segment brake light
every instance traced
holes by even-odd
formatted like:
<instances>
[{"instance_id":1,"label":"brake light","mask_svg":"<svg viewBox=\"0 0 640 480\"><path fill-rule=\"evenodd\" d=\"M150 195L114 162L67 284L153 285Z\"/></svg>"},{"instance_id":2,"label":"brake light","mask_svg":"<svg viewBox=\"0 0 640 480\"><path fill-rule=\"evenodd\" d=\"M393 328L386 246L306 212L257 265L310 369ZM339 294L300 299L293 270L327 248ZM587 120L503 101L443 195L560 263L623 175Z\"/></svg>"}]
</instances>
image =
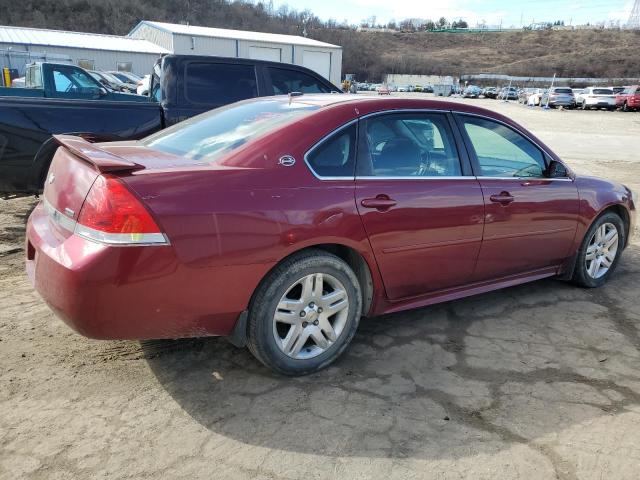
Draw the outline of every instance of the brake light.
<instances>
[{"instance_id":1,"label":"brake light","mask_svg":"<svg viewBox=\"0 0 640 480\"><path fill-rule=\"evenodd\" d=\"M102 243L122 245L151 244L164 244L168 243L166 238L149 212L138 198L118 178L107 175L100 175L96 179L88 193L80 212L75 230L76 234Z\"/></svg>"}]
</instances>

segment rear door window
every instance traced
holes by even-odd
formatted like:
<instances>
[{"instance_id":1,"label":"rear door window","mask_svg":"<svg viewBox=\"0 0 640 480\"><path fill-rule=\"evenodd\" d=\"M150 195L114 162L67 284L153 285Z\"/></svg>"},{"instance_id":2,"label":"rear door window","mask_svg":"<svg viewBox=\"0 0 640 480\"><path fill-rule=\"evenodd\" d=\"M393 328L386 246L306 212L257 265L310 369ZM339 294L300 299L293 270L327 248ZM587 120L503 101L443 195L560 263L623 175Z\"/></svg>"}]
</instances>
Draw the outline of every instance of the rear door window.
<instances>
[{"instance_id":1,"label":"rear door window","mask_svg":"<svg viewBox=\"0 0 640 480\"><path fill-rule=\"evenodd\" d=\"M333 90L323 82L317 78L304 72L289 69L269 67L268 69L273 87L273 95L281 95L293 92L310 93L329 93Z\"/></svg>"},{"instance_id":2,"label":"rear door window","mask_svg":"<svg viewBox=\"0 0 640 480\"><path fill-rule=\"evenodd\" d=\"M253 65L230 64L216 63L192 62L186 65L185 84L185 95L188 101L194 103L218 106L258 96L258 92L255 68Z\"/></svg>"}]
</instances>

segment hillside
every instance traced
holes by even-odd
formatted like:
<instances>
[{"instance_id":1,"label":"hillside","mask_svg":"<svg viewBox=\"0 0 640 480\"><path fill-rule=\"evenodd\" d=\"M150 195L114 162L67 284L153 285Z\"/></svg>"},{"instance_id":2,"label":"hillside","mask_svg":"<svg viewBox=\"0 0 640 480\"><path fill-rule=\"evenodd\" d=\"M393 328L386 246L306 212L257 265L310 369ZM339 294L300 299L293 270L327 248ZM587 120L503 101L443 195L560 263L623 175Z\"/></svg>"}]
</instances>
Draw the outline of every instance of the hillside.
<instances>
[{"instance_id":1,"label":"hillside","mask_svg":"<svg viewBox=\"0 0 640 480\"><path fill-rule=\"evenodd\" d=\"M0 24L104 33L126 34L141 18L179 23L185 21L198 25L300 35L304 27L312 38L343 46L343 73L356 73L359 79L379 80L387 73L442 74L458 75L466 73L501 73L514 75L592 77L640 77L640 31L598 30L555 31L527 31L492 33L440 33L362 32L338 26L333 22L322 22L310 12L300 12L284 8L275 10L268 4L221 0L141 0L134 2L127 0L25 0L0 9Z\"/></svg>"},{"instance_id":2,"label":"hillside","mask_svg":"<svg viewBox=\"0 0 640 480\"><path fill-rule=\"evenodd\" d=\"M340 44L344 47L343 71L378 78L385 73L423 73L459 75L465 73L497 73L527 76L551 76L555 73L564 77L640 77L640 31L595 30L555 31L549 30L473 34L449 33L391 33L314 31L315 37Z\"/></svg>"}]
</instances>

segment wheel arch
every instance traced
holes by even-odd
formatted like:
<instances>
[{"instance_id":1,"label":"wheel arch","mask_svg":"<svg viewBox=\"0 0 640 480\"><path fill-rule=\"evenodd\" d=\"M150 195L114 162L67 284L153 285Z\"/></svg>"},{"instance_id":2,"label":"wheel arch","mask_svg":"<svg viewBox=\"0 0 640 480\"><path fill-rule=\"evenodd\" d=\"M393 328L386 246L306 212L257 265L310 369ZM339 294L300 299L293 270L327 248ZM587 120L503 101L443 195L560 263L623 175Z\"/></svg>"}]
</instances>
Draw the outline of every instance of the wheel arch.
<instances>
[{"instance_id":1,"label":"wheel arch","mask_svg":"<svg viewBox=\"0 0 640 480\"><path fill-rule=\"evenodd\" d=\"M615 213L621 218L624 227L625 243L624 248L628 245L630 230L630 213L623 204L617 203L610 203L599 210L591 219L584 229L584 235L586 235L589 230L598 219L607 213ZM569 257L562 270L562 273L558 276L562 280L570 280L573 276L575 269L577 259L578 251L584 239L582 236L576 244L576 249L573 254Z\"/></svg>"},{"instance_id":2,"label":"wheel arch","mask_svg":"<svg viewBox=\"0 0 640 480\"><path fill-rule=\"evenodd\" d=\"M614 203L616 204L611 204L603 208L593 219L587 229L588 230L595 221L603 215L610 212L615 213L621 218L625 231L624 230L625 240L625 244L623 248L627 246L629 241L630 233L630 224L631 220L629 211L627 209L624 205L619 203Z\"/></svg>"},{"instance_id":3,"label":"wheel arch","mask_svg":"<svg viewBox=\"0 0 640 480\"><path fill-rule=\"evenodd\" d=\"M311 250L321 250L334 255L341 259L350 266L354 272L360 284L362 296L362 311L363 316L367 316L370 312L373 305L374 295L374 285L371 267L365 258L359 251L352 247L339 243L320 243L318 244L308 245L290 252L276 263L265 273L257 284L248 302L247 309L242 312L239 317L234 328L228 338L231 343L241 348L245 346L248 332L248 312L251 308L256 294L272 272L276 268L283 262L295 255Z\"/></svg>"},{"instance_id":4,"label":"wheel arch","mask_svg":"<svg viewBox=\"0 0 640 480\"><path fill-rule=\"evenodd\" d=\"M274 269L293 256L311 250L321 250L336 256L349 265L357 276L362 291L363 313L366 316L369 312L373 303L374 291L374 287L371 266L360 252L356 249L344 243L330 242L321 243L306 245L289 252L287 255L279 259L274 266L265 273L256 286L250 300L249 307L255 294Z\"/></svg>"}]
</instances>

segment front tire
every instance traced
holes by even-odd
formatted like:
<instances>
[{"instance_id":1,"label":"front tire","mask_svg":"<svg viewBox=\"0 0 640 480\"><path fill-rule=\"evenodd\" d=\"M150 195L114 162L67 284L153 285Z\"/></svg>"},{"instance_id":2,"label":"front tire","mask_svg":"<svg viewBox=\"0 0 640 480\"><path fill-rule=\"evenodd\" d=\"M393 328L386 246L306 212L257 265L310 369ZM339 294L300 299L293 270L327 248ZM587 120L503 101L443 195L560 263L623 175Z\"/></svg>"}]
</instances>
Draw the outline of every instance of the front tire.
<instances>
[{"instance_id":1,"label":"front tire","mask_svg":"<svg viewBox=\"0 0 640 480\"><path fill-rule=\"evenodd\" d=\"M573 278L573 282L583 287L594 288L604 284L615 270L626 241L626 235L624 225L621 219L617 214L610 212L602 215L593 223L587 232L579 249Z\"/></svg>"},{"instance_id":2,"label":"front tire","mask_svg":"<svg viewBox=\"0 0 640 480\"><path fill-rule=\"evenodd\" d=\"M321 370L337 359L351 342L358 326L362 310L362 297L360 285L354 272L341 258L322 250L312 249L295 254L276 267L261 284L252 300L249 312L248 335L248 346L253 355L266 366L278 373L289 376L305 375Z\"/></svg>"}]
</instances>

